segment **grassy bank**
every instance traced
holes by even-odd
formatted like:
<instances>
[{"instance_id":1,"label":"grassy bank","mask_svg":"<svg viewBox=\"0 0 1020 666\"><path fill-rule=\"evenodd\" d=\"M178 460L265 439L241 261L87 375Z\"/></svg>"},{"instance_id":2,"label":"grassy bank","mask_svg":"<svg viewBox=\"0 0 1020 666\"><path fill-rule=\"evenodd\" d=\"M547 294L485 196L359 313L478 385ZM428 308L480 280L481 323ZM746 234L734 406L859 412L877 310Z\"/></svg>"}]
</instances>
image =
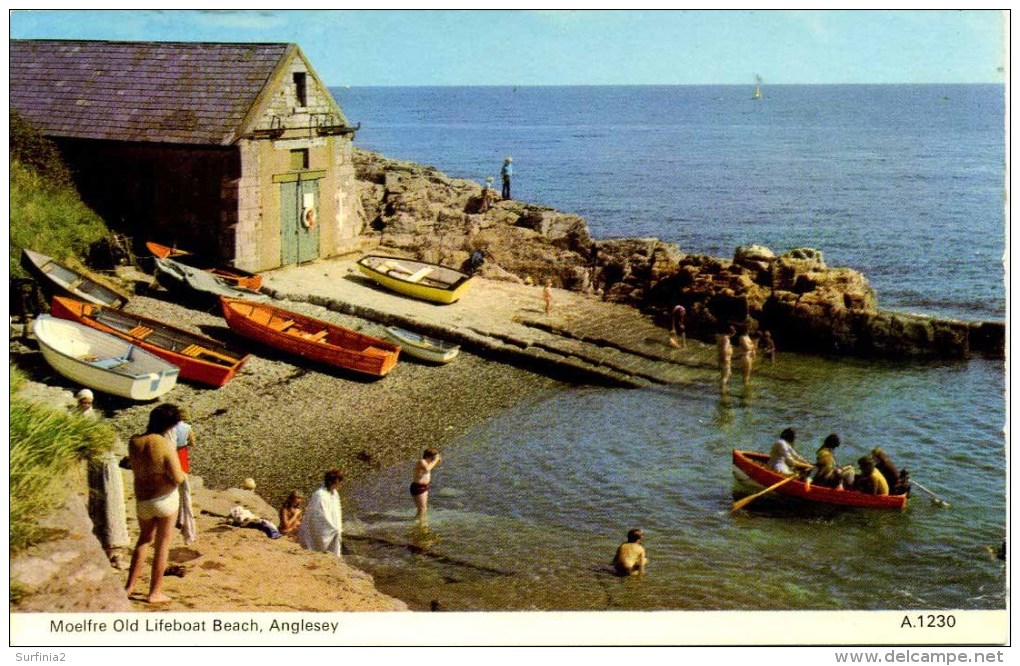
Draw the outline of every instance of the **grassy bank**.
<instances>
[{"instance_id":1,"label":"grassy bank","mask_svg":"<svg viewBox=\"0 0 1020 666\"><path fill-rule=\"evenodd\" d=\"M108 425L67 412L28 401L15 395L26 379L20 371L11 365L10 380L10 551L15 552L44 538L45 534L37 525L37 518L53 510L66 496L66 475L75 463L112 449L115 438L114 432Z\"/></svg>"},{"instance_id":2,"label":"grassy bank","mask_svg":"<svg viewBox=\"0 0 1020 666\"><path fill-rule=\"evenodd\" d=\"M84 260L91 244L109 234L106 224L96 213L83 203L71 180L70 173L55 146L36 132L12 112L10 140L10 231L9 258L10 276L15 277L23 276L24 272L19 263L21 250L26 247L63 261L73 258Z\"/></svg>"}]
</instances>

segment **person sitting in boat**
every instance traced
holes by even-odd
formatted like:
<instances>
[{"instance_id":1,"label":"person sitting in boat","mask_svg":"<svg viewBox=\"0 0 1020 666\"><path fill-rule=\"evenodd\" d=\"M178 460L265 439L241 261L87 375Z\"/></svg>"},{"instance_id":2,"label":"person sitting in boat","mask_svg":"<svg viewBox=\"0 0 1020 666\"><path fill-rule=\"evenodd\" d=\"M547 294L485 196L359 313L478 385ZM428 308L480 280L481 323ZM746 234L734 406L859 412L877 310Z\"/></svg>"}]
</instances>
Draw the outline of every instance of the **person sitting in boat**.
<instances>
[{"instance_id":1,"label":"person sitting in boat","mask_svg":"<svg viewBox=\"0 0 1020 666\"><path fill-rule=\"evenodd\" d=\"M816 467L811 476L813 482L826 487L843 489L853 487L854 471L852 466L839 466L835 456L835 450L841 443L838 433L830 433L824 440L822 445L817 451Z\"/></svg>"},{"instance_id":2,"label":"person sitting in boat","mask_svg":"<svg viewBox=\"0 0 1020 666\"><path fill-rule=\"evenodd\" d=\"M857 461L860 468L860 473L855 478L853 489L862 493L874 495L889 495L889 486L886 480L876 467L874 459L870 456L864 456Z\"/></svg>"},{"instance_id":3,"label":"person sitting in boat","mask_svg":"<svg viewBox=\"0 0 1020 666\"><path fill-rule=\"evenodd\" d=\"M616 574L620 576L639 575L644 573L648 560L645 549L641 543L643 536L643 530L635 528L628 531L627 540L618 547L612 565Z\"/></svg>"},{"instance_id":4,"label":"person sitting in boat","mask_svg":"<svg viewBox=\"0 0 1020 666\"><path fill-rule=\"evenodd\" d=\"M768 468L785 476L791 476L801 471L811 470L814 466L802 455L794 449L793 445L796 436L793 428L786 428L781 434L779 439L772 446L768 463Z\"/></svg>"},{"instance_id":5,"label":"person sitting in boat","mask_svg":"<svg viewBox=\"0 0 1020 666\"><path fill-rule=\"evenodd\" d=\"M809 483L813 483L817 485L829 488L839 488L842 483L842 479L831 449L825 448L820 448L817 453L816 463L812 472L807 481Z\"/></svg>"},{"instance_id":6,"label":"person sitting in boat","mask_svg":"<svg viewBox=\"0 0 1020 666\"><path fill-rule=\"evenodd\" d=\"M896 466L888 455L881 447L877 447L872 450L871 455L875 462L876 469L882 474L890 488L894 487L899 483L900 473Z\"/></svg>"}]
</instances>

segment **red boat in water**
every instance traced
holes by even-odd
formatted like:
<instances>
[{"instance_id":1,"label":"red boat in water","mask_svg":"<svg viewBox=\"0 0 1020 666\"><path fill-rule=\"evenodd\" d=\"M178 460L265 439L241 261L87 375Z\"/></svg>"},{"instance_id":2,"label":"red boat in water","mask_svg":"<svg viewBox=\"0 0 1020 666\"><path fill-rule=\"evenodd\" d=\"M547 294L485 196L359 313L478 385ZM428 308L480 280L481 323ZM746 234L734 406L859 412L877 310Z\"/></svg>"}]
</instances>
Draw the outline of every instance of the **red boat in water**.
<instances>
[{"instance_id":1,"label":"red boat in water","mask_svg":"<svg viewBox=\"0 0 1020 666\"><path fill-rule=\"evenodd\" d=\"M842 506L881 509L903 510L907 504L907 495L873 495L850 490L840 490L821 486L814 484L809 485L797 478L780 486L773 491L777 495L803 501ZM787 478L767 467L770 455L764 453L738 450L732 450L734 478L741 483L767 488Z\"/></svg>"},{"instance_id":2,"label":"red boat in water","mask_svg":"<svg viewBox=\"0 0 1020 666\"><path fill-rule=\"evenodd\" d=\"M236 287L258 291L262 284L262 276L230 266L215 265L203 259L199 256L191 252L151 242L146 242L147 249L155 256L162 259L172 259L185 265L204 270Z\"/></svg>"},{"instance_id":3,"label":"red boat in water","mask_svg":"<svg viewBox=\"0 0 1020 666\"><path fill-rule=\"evenodd\" d=\"M230 349L220 342L173 326L159 321L116 309L99 306L55 295L51 304L51 313L59 318L78 322L94 329L116 336L152 353L180 368L180 378L217 387L225 385L248 359L247 355Z\"/></svg>"},{"instance_id":4,"label":"red boat in water","mask_svg":"<svg viewBox=\"0 0 1020 666\"><path fill-rule=\"evenodd\" d=\"M241 299L221 297L223 313L229 327L238 334L277 349L329 365L378 377L386 375L396 364L400 350L397 345L341 326L262 303Z\"/></svg>"}]
</instances>

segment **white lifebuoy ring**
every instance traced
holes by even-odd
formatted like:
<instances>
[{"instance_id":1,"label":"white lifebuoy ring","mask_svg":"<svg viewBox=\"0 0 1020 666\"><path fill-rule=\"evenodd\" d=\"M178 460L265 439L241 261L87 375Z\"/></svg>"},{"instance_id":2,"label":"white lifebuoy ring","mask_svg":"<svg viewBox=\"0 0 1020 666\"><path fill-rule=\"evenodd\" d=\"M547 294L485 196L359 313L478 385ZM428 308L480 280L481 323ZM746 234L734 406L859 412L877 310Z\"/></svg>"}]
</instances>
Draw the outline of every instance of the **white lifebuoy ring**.
<instances>
[{"instance_id":1,"label":"white lifebuoy ring","mask_svg":"<svg viewBox=\"0 0 1020 666\"><path fill-rule=\"evenodd\" d=\"M310 207L304 210L302 217L302 224L306 229L310 230L314 228L316 223L316 213L314 208Z\"/></svg>"}]
</instances>

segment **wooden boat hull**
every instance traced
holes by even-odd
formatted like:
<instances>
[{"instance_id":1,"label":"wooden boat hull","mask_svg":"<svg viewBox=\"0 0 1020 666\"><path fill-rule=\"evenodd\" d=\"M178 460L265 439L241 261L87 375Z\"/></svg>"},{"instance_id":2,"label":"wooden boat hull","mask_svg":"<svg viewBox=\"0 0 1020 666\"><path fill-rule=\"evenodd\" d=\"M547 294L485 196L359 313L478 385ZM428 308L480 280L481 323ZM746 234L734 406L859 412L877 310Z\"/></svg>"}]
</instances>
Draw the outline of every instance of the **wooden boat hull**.
<instances>
[{"instance_id":1,"label":"wooden boat hull","mask_svg":"<svg viewBox=\"0 0 1020 666\"><path fill-rule=\"evenodd\" d=\"M463 294L470 283L471 276L448 267L403 258L374 255L367 255L357 262L360 270L368 277L380 285L395 292L418 299L441 304L450 304L456 302Z\"/></svg>"},{"instance_id":2,"label":"wooden boat hull","mask_svg":"<svg viewBox=\"0 0 1020 666\"><path fill-rule=\"evenodd\" d=\"M246 362L249 355L233 351L220 342L156 320L117 310L111 310L65 297L54 297L51 304L51 315L80 323L100 331L114 335L146 350L180 368L180 378L202 384L220 387L227 383Z\"/></svg>"},{"instance_id":3,"label":"wooden boat hull","mask_svg":"<svg viewBox=\"0 0 1020 666\"><path fill-rule=\"evenodd\" d=\"M332 366L372 376L381 377L389 373L397 362L400 350L399 346L338 325L265 304L242 299L221 298L224 317L229 327L238 334L279 350Z\"/></svg>"},{"instance_id":4,"label":"wooden boat hull","mask_svg":"<svg viewBox=\"0 0 1020 666\"><path fill-rule=\"evenodd\" d=\"M180 263L172 259L163 259L156 257L154 261L156 280L166 289L184 298L197 299L207 303L217 303L220 297L240 298L263 301L268 299L265 295L259 292L233 286L206 271Z\"/></svg>"},{"instance_id":5,"label":"wooden boat hull","mask_svg":"<svg viewBox=\"0 0 1020 666\"><path fill-rule=\"evenodd\" d=\"M38 278L45 292L62 294L98 305L116 308L123 308L130 301L127 296L79 272L69 268L40 253L27 249L22 249L21 264L29 273Z\"/></svg>"},{"instance_id":6,"label":"wooden boat hull","mask_svg":"<svg viewBox=\"0 0 1020 666\"><path fill-rule=\"evenodd\" d=\"M903 510L907 504L907 495L872 495L849 490L838 490L813 484L809 486L800 480L795 480L785 484L773 491L778 495L804 501L833 505L865 508ZM768 487L786 478L767 467L768 454L748 451L733 450L732 455L735 478L739 481L763 487Z\"/></svg>"},{"instance_id":7,"label":"wooden boat hull","mask_svg":"<svg viewBox=\"0 0 1020 666\"><path fill-rule=\"evenodd\" d=\"M41 314L33 323L33 330L44 358L54 370L73 382L109 394L139 401L153 400L165 394L175 386L180 371L177 367L122 339L79 323Z\"/></svg>"},{"instance_id":8,"label":"wooden boat hull","mask_svg":"<svg viewBox=\"0 0 1020 666\"><path fill-rule=\"evenodd\" d=\"M385 334L401 348L402 352L415 358L432 363L443 364L450 362L459 354L460 346L396 327L385 327Z\"/></svg>"},{"instance_id":9,"label":"wooden boat hull","mask_svg":"<svg viewBox=\"0 0 1020 666\"><path fill-rule=\"evenodd\" d=\"M257 291L262 287L262 276L230 266L214 265L191 252L151 242L146 242L147 249L156 257L163 259L171 258L183 264L204 270L221 279L231 286Z\"/></svg>"}]
</instances>

